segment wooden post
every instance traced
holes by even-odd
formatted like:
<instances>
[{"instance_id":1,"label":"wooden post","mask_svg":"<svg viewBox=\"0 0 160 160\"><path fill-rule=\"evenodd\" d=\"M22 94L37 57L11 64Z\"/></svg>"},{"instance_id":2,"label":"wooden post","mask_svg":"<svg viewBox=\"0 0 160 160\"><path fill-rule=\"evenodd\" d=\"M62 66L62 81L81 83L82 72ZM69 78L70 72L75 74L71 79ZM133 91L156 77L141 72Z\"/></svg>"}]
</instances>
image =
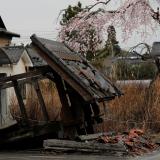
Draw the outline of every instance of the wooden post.
<instances>
[{"instance_id":1,"label":"wooden post","mask_svg":"<svg viewBox=\"0 0 160 160\"><path fill-rule=\"evenodd\" d=\"M12 81L14 85L14 89L16 94L20 109L22 117L25 121L26 122L28 123L28 118L27 114L23 100L20 89L19 85L17 81L18 80L14 80Z\"/></svg>"},{"instance_id":2,"label":"wooden post","mask_svg":"<svg viewBox=\"0 0 160 160\"><path fill-rule=\"evenodd\" d=\"M33 81L34 86L38 99L40 103L41 108L44 116L44 119L47 121L49 121L49 117L46 107L42 94L41 90L40 89L39 84L37 80L33 80L34 82Z\"/></svg>"},{"instance_id":3,"label":"wooden post","mask_svg":"<svg viewBox=\"0 0 160 160\"><path fill-rule=\"evenodd\" d=\"M75 122L76 124L74 117L73 119L73 114L71 110L71 107L70 107L66 92L66 90L65 90L63 81L60 76L59 76L56 74L53 75L55 76L48 74L46 75L51 81L55 82L58 92L62 106L61 111L61 119L63 126L63 138L71 138L69 139L75 138L76 134L76 128L74 124Z\"/></svg>"},{"instance_id":4,"label":"wooden post","mask_svg":"<svg viewBox=\"0 0 160 160\"><path fill-rule=\"evenodd\" d=\"M69 103L67 98L66 91L64 87L63 80L58 75L54 75L54 78L52 75L48 74L47 75L47 79L48 77L51 81L55 82L58 92L62 106L61 112L61 116L62 122L67 124L68 123L72 121L73 121L72 115L70 109Z\"/></svg>"},{"instance_id":5,"label":"wooden post","mask_svg":"<svg viewBox=\"0 0 160 160\"><path fill-rule=\"evenodd\" d=\"M74 121L76 122L76 127L78 134L86 134L85 121L85 114L84 109L86 105L83 99L71 86L66 83L65 84L67 91L67 93L69 97L71 105L71 109L73 114Z\"/></svg>"},{"instance_id":6,"label":"wooden post","mask_svg":"<svg viewBox=\"0 0 160 160\"><path fill-rule=\"evenodd\" d=\"M2 96L2 89L0 86L0 126L2 126L3 122L3 115L4 117L3 112L4 108L2 107L4 107L3 100L5 101L6 100L6 96L5 98L3 97ZM3 78L7 76L7 74L5 73L0 73L0 78ZM7 107L9 106L4 106ZM7 105L8 105L8 104L7 103Z\"/></svg>"},{"instance_id":7,"label":"wooden post","mask_svg":"<svg viewBox=\"0 0 160 160\"><path fill-rule=\"evenodd\" d=\"M2 104L1 97L2 99L1 95L2 97L1 91L1 87L0 90L0 126L2 126L2 122L3 118L2 115L3 117L2 112Z\"/></svg>"}]
</instances>

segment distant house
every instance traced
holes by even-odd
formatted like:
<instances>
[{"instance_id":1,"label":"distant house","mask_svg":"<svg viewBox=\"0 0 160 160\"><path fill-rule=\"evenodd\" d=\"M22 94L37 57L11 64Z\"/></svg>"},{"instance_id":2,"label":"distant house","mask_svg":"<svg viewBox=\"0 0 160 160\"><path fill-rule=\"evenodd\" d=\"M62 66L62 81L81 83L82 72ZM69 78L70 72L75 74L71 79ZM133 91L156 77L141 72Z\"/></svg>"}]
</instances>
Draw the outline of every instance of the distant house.
<instances>
[{"instance_id":1,"label":"distant house","mask_svg":"<svg viewBox=\"0 0 160 160\"><path fill-rule=\"evenodd\" d=\"M9 46L11 43L13 37L18 37L16 38L20 37L20 35L12 32L8 31L0 15L0 46Z\"/></svg>"},{"instance_id":2,"label":"distant house","mask_svg":"<svg viewBox=\"0 0 160 160\"><path fill-rule=\"evenodd\" d=\"M20 35L9 31L7 30L1 17L0 18L0 78L7 76L16 75L16 74L25 73L28 69L28 68L33 66L33 64L29 56L26 51L24 46L11 46L13 36L14 37L20 37ZM14 95L14 89L8 89L4 90L1 90L0 95L0 126L5 125L3 124L9 123L10 119L10 111L9 109L11 97L15 96ZM23 97L25 98L26 91L25 86L22 86L21 89L22 89Z\"/></svg>"},{"instance_id":3,"label":"distant house","mask_svg":"<svg viewBox=\"0 0 160 160\"><path fill-rule=\"evenodd\" d=\"M36 50L32 47L30 46L32 45L27 45L25 48L27 52L29 57L30 57L31 61L32 61L33 67L30 68L34 68L41 67L47 65L47 64L44 59L43 59L38 55Z\"/></svg>"}]
</instances>

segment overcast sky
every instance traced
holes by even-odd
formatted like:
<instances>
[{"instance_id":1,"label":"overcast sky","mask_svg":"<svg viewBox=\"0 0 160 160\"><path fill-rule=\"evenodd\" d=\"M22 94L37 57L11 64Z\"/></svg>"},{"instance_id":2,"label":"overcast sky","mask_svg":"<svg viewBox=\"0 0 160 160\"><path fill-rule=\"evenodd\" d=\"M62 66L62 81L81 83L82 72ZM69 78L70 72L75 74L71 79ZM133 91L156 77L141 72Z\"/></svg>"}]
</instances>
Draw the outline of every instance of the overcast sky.
<instances>
[{"instance_id":1,"label":"overcast sky","mask_svg":"<svg viewBox=\"0 0 160 160\"><path fill-rule=\"evenodd\" d=\"M57 34L56 26L57 22L57 18L60 11L61 10L65 8L70 4L75 4L79 1L77 0L0 0L0 15L1 15L8 30L16 32L20 34L21 34L21 39L15 41L18 43L20 42L24 43L28 42L29 37L34 33L42 37L50 38L51 39L55 39ZM160 37L155 35L146 40L146 41L150 43L151 43L156 40L156 41L160 41ZM131 46L138 42L139 40L140 42L140 38L136 36L127 43ZM94 2L94 0L81 0L82 4L86 5ZM124 45L120 39L120 43L124 48L127 44ZM110 5L115 6L116 6L115 3Z\"/></svg>"}]
</instances>

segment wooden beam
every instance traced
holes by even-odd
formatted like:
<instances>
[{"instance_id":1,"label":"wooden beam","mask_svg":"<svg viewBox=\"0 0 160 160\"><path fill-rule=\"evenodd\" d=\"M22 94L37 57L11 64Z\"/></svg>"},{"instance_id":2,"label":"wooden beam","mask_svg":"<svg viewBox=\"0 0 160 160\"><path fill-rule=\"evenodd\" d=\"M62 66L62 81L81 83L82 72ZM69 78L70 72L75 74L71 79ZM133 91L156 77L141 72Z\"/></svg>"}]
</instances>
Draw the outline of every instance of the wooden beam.
<instances>
[{"instance_id":1,"label":"wooden beam","mask_svg":"<svg viewBox=\"0 0 160 160\"><path fill-rule=\"evenodd\" d=\"M50 74L45 75L52 81L55 83L57 88L60 99L62 106L61 113L61 117L63 124L67 124L71 123L72 120L73 122L73 117L70 109L71 109L69 105L68 99L66 94L66 90L65 92L63 81L60 76L54 74L54 76L53 76Z\"/></svg>"},{"instance_id":2,"label":"wooden beam","mask_svg":"<svg viewBox=\"0 0 160 160\"><path fill-rule=\"evenodd\" d=\"M86 133L85 122L85 117L84 108L87 107L84 100L79 93L76 92L69 84L65 83L65 85L69 99L70 99L71 107L70 107L72 111L73 117L75 122L77 122L77 124L75 124L78 134L86 134L87 132Z\"/></svg>"},{"instance_id":3,"label":"wooden beam","mask_svg":"<svg viewBox=\"0 0 160 160\"><path fill-rule=\"evenodd\" d=\"M32 83L33 78L32 77L28 77L26 78L22 78L24 79L17 80L18 84L31 83ZM5 82L2 84L0 84L0 88L3 89L14 87L14 86L13 82ZM42 75L37 75L39 76L35 76L34 79L36 79L41 80L46 78L46 77Z\"/></svg>"},{"instance_id":4,"label":"wooden beam","mask_svg":"<svg viewBox=\"0 0 160 160\"><path fill-rule=\"evenodd\" d=\"M49 140L45 140L43 144L44 148L47 149L58 150L62 150L60 151L67 150L68 148L68 152L70 150L75 151L79 151L96 152L107 153L107 152L111 153L114 152L118 152L127 153L127 151L126 147L122 144L119 143L115 144L106 144L91 142L80 142L64 140L50 139Z\"/></svg>"},{"instance_id":5,"label":"wooden beam","mask_svg":"<svg viewBox=\"0 0 160 160\"><path fill-rule=\"evenodd\" d=\"M96 140L100 138L101 137L105 137L109 136L107 137L114 136L112 135L116 133L114 132L103 132L99 133L85 135L81 135L77 137L77 141L79 141L83 142Z\"/></svg>"},{"instance_id":6,"label":"wooden beam","mask_svg":"<svg viewBox=\"0 0 160 160\"><path fill-rule=\"evenodd\" d=\"M0 87L0 126L2 126L2 119L3 121L2 112L2 102L1 97L2 99L1 95L2 97L2 91Z\"/></svg>"},{"instance_id":7,"label":"wooden beam","mask_svg":"<svg viewBox=\"0 0 160 160\"><path fill-rule=\"evenodd\" d=\"M48 121L49 121L50 118L49 117L46 107L42 94L42 93L39 86L38 80L33 79L33 83L37 96L42 110L44 117L45 120Z\"/></svg>"},{"instance_id":8,"label":"wooden beam","mask_svg":"<svg viewBox=\"0 0 160 160\"><path fill-rule=\"evenodd\" d=\"M43 67L39 69L36 69L36 70L25 73L20 74L7 77L0 78L0 85L4 85L2 84L9 82L7 83L14 81L23 80L21 79L32 77L32 78L37 76L44 75L46 73L51 71L50 67L46 66Z\"/></svg>"},{"instance_id":9,"label":"wooden beam","mask_svg":"<svg viewBox=\"0 0 160 160\"><path fill-rule=\"evenodd\" d=\"M2 109L3 105L2 103L3 103L2 97L3 99L2 94L2 88L0 85L0 124L2 127L3 121L3 107ZM5 73L1 73L0 76L0 78L3 78L7 76L7 74ZM4 97L4 102L6 100ZM5 107L6 107L6 106L5 105Z\"/></svg>"},{"instance_id":10,"label":"wooden beam","mask_svg":"<svg viewBox=\"0 0 160 160\"><path fill-rule=\"evenodd\" d=\"M13 81L14 87L14 88L16 95L19 105L22 117L24 120L24 121L28 123L28 118L27 114L23 100L20 89L18 82L15 80Z\"/></svg>"}]
</instances>

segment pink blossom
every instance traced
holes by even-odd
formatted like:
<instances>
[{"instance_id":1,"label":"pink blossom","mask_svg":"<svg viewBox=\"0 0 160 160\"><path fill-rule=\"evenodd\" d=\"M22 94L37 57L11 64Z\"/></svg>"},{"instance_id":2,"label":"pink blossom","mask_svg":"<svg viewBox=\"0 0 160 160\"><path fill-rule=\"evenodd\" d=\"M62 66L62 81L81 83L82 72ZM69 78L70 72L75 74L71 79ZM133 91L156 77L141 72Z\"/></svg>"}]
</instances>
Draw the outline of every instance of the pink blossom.
<instances>
[{"instance_id":1,"label":"pink blossom","mask_svg":"<svg viewBox=\"0 0 160 160\"><path fill-rule=\"evenodd\" d=\"M91 11L86 9L81 12L75 17L71 19L67 25L61 27L59 34L59 36L60 40L65 42L72 48L76 51L82 53L82 54L88 51L89 50L93 52L94 55L96 51L102 47L102 42L106 40L104 35L109 25L114 25L115 29L116 27L121 28L121 29L123 33L123 39L126 40L131 37L132 33L136 30L140 28L141 32L140 31L141 36L145 36L148 32L146 31L154 30L154 23L155 19L153 19L153 14L154 16L155 12L150 5L149 1L147 0L124 0L124 1L117 10L113 11L104 10L100 9L95 11ZM91 36L90 31L90 30L94 30L94 32ZM69 38L68 39L68 35L72 35L74 34L75 35ZM94 3L100 2L100 0L93 0L96 2ZM159 3L160 3L160 0L155 0ZM104 1L101 2L105 2L105 0Z\"/></svg>"}]
</instances>

